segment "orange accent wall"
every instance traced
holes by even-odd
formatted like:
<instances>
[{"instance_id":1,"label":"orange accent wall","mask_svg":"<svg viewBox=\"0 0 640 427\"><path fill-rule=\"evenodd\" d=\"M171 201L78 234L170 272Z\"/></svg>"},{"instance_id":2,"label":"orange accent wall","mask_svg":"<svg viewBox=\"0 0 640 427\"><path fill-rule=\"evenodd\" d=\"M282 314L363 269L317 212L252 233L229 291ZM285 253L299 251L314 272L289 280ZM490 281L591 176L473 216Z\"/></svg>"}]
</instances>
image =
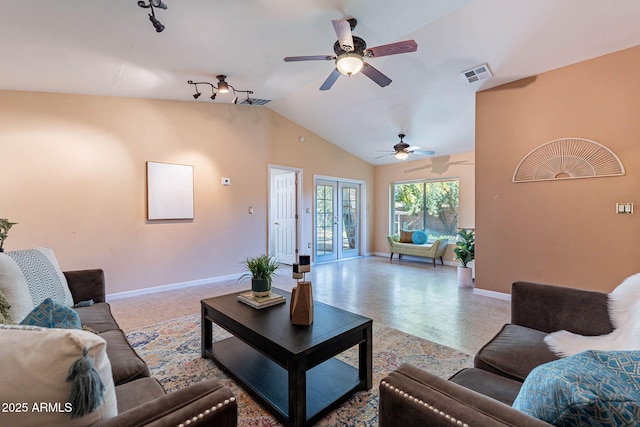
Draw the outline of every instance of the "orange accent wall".
<instances>
[{"instance_id":1,"label":"orange accent wall","mask_svg":"<svg viewBox=\"0 0 640 427\"><path fill-rule=\"evenodd\" d=\"M478 93L476 101L476 288L509 293L512 281L525 280L610 292L626 277L640 271L639 241L640 235L640 88L639 82L640 50L639 46L548 72ZM530 151L547 142L564 137L578 137L600 142L618 155L626 170L626 175L621 177L578 179L548 182L512 183L513 174L518 164ZM615 214L615 202L635 202L635 213L630 215Z\"/></svg>"}]
</instances>

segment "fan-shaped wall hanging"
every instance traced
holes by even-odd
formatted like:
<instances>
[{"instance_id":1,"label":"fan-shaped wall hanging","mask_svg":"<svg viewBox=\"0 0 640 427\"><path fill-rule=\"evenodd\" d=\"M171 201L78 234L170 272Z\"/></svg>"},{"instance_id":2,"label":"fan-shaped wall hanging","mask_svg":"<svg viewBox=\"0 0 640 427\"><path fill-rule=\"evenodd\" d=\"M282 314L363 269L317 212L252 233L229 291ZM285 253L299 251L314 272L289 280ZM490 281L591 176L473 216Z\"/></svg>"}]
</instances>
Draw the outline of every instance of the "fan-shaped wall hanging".
<instances>
[{"instance_id":1,"label":"fan-shaped wall hanging","mask_svg":"<svg viewBox=\"0 0 640 427\"><path fill-rule=\"evenodd\" d=\"M533 150L523 158L517 167L513 177L513 183L524 182L569 179L614 176L621 176L625 174L624 168L618 157L609 149L601 144L590 140L578 138L563 138L546 143Z\"/></svg>"}]
</instances>

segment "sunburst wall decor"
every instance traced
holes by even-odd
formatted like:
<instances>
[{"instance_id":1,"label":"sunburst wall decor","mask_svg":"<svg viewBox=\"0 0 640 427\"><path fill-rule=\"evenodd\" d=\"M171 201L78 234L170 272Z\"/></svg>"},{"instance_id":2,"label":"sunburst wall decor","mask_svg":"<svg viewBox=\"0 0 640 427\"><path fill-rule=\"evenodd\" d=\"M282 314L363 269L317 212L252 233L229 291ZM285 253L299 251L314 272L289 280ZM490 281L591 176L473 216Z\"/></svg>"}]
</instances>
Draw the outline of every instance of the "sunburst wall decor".
<instances>
[{"instance_id":1,"label":"sunburst wall decor","mask_svg":"<svg viewBox=\"0 0 640 427\"><path fill-rule=\"evenodd\" d=\"M534 149L522 159L515 171L513 178L513 183L524 182L541 181L597 177L618 176L625 175L624 167L618 157L609 149L601 144L590 140L579 138L563 138L548 142Z\"/></svg>"}]
</instances>

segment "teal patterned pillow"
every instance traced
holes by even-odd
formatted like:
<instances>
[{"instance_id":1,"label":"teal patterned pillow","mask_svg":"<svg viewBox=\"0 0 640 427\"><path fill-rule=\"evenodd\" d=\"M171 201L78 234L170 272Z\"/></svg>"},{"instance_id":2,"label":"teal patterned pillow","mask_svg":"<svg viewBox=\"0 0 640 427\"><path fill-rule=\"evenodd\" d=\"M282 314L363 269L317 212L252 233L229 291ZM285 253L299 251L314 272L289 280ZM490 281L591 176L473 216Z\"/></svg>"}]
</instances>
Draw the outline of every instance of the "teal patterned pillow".
<instances>
[{"instance_id":1,"label":"teal patterned pillow","mask_svg":"<svg viewBox=\"0 0 640 427\"><path fill-rule=\"evenodd\" d=\"M425 231L417 230L419 231L414 231L412 238L413 243L416 244L424 244L427 242L428 238L427 233L423 232Z\"/></svg>"},{"instance_id":2,"label":"teal patterned pillow","mask_svg":"<svg viewBox=\"0 0 640 427\"><path fill-rule=\"evenodd\" d=\"M38 326L48 328L75 329L82 329L82 327L78 314L72 309L62 304L52 300L51 298L47 298L27 315L20 323L20 325Z\"/></svg>"},{"instance_id":3,"label":"teal patterned pillow","mask_svg":"<svg viewBox=\"0 0 640 427\"><path fill-rule=\"evenodd\" d=\"M636 426L640 416L640 351L594 351L590 350L538 366L528 375L512 407L529 415L557 426L594 426L603 427Z\"/></svg>"}]
</instances>

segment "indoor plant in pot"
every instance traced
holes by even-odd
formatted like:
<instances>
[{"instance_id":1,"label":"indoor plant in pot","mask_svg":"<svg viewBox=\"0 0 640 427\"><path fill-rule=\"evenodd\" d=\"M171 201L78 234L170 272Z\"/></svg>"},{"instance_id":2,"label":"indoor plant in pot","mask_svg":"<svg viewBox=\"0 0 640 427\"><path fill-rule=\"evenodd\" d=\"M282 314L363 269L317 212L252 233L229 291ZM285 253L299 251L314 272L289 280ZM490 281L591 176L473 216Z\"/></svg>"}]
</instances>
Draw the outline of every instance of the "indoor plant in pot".
<instances>
[{"instance_id":1,"label":"indoor plant in pot","mask_svg":"<svg viewBox=\"0 0 640 427\"><path fill-rule=\"evenodd\" d=\"M4 252L3 246L4 242L8 236L8 232L15 223L10 222L8 219L4 218L0 218L0 252Z\"/></svg>"},{"instance_id":2,"label":"indoor plant in pot","mask_svg":"<svg viewBox=\"0 0 640 427\"><path fill-rule=\"evenodd\" d=\"M255 257L247 258L243 264L245 269L249 271L240 277L241 279L251 277L253 295L257 297L262 297L270 295L272 283L272 280L279 265L278 259L265 254Z\"/></svg>"},{"instance_id":3,"label":"indoor plant in pot","mask_svg":"<svg viewBox=\"0 0 640 427\"><path fill-rule=\"evenodd\" d=\"M460 261L461 266L458 266L457 276L458 284L462 287L471 287L473 282L472 275L472 269L467 264L475 258L475 237L474 230L470 229L460 229L457 234L458 239L454 248L455 258L453 259Z\"/></svg>"}]
</instances>

